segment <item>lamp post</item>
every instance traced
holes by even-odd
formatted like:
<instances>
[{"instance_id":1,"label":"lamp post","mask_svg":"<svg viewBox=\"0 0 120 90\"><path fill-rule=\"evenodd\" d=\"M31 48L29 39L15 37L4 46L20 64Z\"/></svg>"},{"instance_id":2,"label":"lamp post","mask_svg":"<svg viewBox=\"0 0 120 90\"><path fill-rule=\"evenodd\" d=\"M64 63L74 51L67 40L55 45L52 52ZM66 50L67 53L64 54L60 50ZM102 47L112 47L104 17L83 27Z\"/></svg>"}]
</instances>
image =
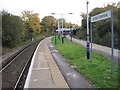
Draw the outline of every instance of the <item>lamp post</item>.
<instances>
[{"instance_id":1,"label":"lamp post","mask_svg":"<svg viewBox=\"0 0 120 90\"><path fill-rule=\"evenodd\" d=\"M120 49L120 27L119 29L120 21L120 0L117 5L118 11L118 49ZM118 57L118 64L120 67L120 61Z\"/></svg>"},{"instance_id":2,"label":"lamp post","mask_svg":"<svg viewBox=\"0 0 120 90\"><path fill-rule=\"evenodd\" d=\"M87 54L86 52L87 56L87 59L90 59L90 42L89 38L90 40L89 27L89 19L88 8L88 4L89 4L88 0L86 0L86 4L87 14L87 45L86 46L87 50Z\"/></svg>"},{"instance_id":3,"label":"lamp post","mask_svg":"<svg viewBox=\"0 0 120 90\"><path fill-rule=\"evenodd\" d=\"M58 38L60 41L60 36L59 25L59 19L58 21Z\"/></svg>"},{"instance_id":4,"label":"lamp post","mask_svg":"<svg viewBox=\"0 0 120 90\"><path fill-rule=\"evenodd\" d=\"M57 44L56 35L56 31L54 32L55 34L55 46Z\"/></svg>"},{"instance_id":5,"label":"lamp post","mask_svg":"<svg viewBox=\"0 0 120 90\"><path fill-rule=\"evenodd\" d=\"M70 26L70 35L71 39L70 39L72 43L72 26Z\"/></svg>"},{"instance_id":6,"label":"lamp post","mask_svg":"<svg viewBox=\"0 0 120 90\"><path fill-rule=\"evenodd\" d=\"M56 30L54 30L55 42L55 46L57 44L56 39ZM51 16L55 14L53 13L51 13ZM52 29L52 25L51 24L51 29ZM55 27L55 29L56 29L56 28ZM52 31L52 30L51 30L51 31Z\"/></svg>"},{"instance_id":7,"label":"lamp post","mask_svg":"<svg viewBox=\"0 0 120 90\"><path fill-rule=\"evenodd\" d=\"M62 43L64 43L64 39L63 30L63 15L69 15L74 13L50 13L53 15L61 15L62 23Z\"/></svg>"}]
</instances>

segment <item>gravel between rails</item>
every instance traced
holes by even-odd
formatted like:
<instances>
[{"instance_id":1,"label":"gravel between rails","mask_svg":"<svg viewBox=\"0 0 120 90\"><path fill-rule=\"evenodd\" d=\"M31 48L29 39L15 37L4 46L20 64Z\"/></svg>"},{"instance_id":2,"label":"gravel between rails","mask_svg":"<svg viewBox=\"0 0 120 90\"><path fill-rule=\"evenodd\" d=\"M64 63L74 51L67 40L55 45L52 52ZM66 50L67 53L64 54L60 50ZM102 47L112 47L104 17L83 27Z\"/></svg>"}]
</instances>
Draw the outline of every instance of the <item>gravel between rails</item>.
<instances>
[{"instance_id":1,"label":"gravel between rails","mask_svg":"<svg viewBox=\"0 0 120 90\"><path fill-rule=\"evenodd\" d=\"M16 83L24 67L27 61L28 63L28 60L31 60L31 58L37 46L41 40L37 41L32 44L28 46L29 47L25 49L23 53L22 52L20 56L18 53L19 56L7 67L2 71L2 88L3 90L10 89L8 90L13 90Z\"/></svg>"}]
</instances>

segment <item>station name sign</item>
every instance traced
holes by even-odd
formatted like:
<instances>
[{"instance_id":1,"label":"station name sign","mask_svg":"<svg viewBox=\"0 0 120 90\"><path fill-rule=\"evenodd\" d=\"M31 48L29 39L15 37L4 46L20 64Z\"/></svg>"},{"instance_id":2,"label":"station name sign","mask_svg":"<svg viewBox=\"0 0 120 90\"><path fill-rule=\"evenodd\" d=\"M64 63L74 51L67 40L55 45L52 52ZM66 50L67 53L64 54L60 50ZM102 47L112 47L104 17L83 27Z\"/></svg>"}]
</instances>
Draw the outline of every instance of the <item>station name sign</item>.
<instances>
[{"instance_id":1,"label":"station name sign","mask_svg":"<svg viewBox=\"0 0 120 90\"><path fill-rule=\"evenodd\" d=\"M108 11L107 11L103 13L99 14L95 16L92 16L91 18L91 22L94 22L107 19L110 18L111 18L111 10L110 10Z\"/></svg>"}]
</instances>

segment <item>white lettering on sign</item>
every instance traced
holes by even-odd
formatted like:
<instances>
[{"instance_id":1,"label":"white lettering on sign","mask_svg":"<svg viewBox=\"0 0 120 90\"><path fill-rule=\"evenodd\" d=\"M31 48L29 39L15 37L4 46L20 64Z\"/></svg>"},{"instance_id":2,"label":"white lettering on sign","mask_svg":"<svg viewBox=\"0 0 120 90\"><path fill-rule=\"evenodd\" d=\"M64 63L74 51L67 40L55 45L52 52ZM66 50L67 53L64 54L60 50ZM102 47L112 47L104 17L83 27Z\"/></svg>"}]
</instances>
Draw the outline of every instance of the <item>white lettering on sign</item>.
<instances>
[{"instance_id":1,"label":"white lettering on sign","mask_svg":"<svg viewBox=\"0 0 120 90\"><path fill-rule=\"evenodd\" d=\"M111 10L107 11L103 13L96 15L91 17L91 22L94 22L106 19L111 18Z\"/></svg>"}]
</instances>

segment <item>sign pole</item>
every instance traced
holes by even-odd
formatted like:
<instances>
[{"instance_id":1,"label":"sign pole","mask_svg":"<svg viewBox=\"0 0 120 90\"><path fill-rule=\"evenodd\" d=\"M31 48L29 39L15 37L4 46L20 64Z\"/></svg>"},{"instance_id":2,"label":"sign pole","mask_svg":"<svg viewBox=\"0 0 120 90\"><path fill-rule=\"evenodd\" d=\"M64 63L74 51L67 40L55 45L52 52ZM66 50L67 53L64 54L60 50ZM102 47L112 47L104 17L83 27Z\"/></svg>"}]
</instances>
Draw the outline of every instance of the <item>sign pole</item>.
<instances>
[{"instance_id":1,"label":"sign pole","mask_svg":"<svg viewBox=\"0 0 120 90\"><path fill-rule=\"evenodd\" d=\"M62 45L64 43L64 39L63 30L63 14L61 14L62 22Z\"/></svg>"},{"instance_id":2,"label":"sign pole","mask_svg":"<svg viewBox=\"0 0 120 90\"><path fill-rule=\"evenodd\" d=\"M55 33L55 46L57 44L56 39L56 30Z\"/></svg>"},{"instance_id":3,"label":"sign pole","mask_svg":"<svg viewBox=\"0 0 120 90\"><path fill-rule=\"evenodd\" d=\"M114 73L114 21L113 10L112 9L110 10L97 15L91 17L91 52L92 50L92 23L95 22L107 19L111 19L111 73ZM91 58L91 60L92 60L92 59Z\"/></svg>"},{"instance_id":4,"label":"sign pole","mask_svg":"<svg viewBox=\"0 0 120 90\"><path fill-rule=\"evenodd\" d=\"M71 43L72 41L72 26L70 26L70 31Z\"/></svg>"},{"instance_id":5,"label":"sign pole","mask_svg":"<svg viewBox=\"0 0 120 90\"><path fill-rule=\"evenodd\" d=\"M112 44L111 51L111 55L112 63L111 70L113 74L114 72L114 23L113 10L111 10L111 36L112 34L111 38L112 36L111 41L112 39L111 46Z\"/></svg>"}]
</instances>

